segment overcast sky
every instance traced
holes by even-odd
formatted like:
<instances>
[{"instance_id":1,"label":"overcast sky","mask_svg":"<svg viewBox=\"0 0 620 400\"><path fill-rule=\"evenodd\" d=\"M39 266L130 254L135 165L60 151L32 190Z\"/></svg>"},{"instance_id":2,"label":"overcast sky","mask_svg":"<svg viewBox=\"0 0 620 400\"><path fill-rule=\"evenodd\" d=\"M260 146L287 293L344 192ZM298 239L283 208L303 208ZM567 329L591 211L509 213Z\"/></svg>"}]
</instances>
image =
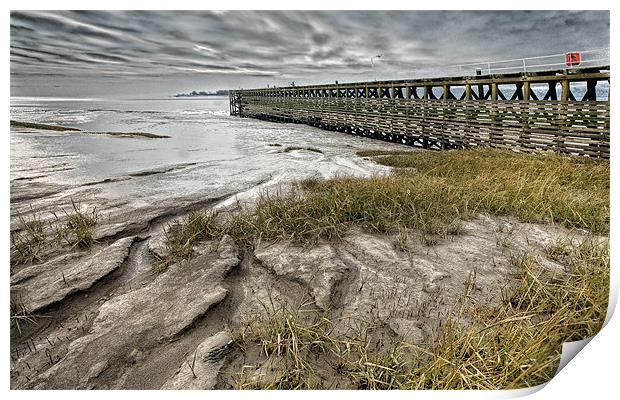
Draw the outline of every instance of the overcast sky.
<instances>
[{"instance_id":1,"label":"overcast sky","mask_svg":"<svg viewBox=\"0 0 620 400\"><path fill-rule=\"evenodd\" d=\"M374 79L402 79L441 72L448 65L471 62L517 58L609 47L609 13L605 11L463 11L434 12L426 11L337 11L314 12L288 11L235 11L225 12L195 11L78 11L19 11L11 13L11 96L103 97L136 97L161 96L190 91L286 84L294 80L297 84ZM375 68L371 66L371 57L379 54L383 57L373 60Z\"/></svg>"}]
</instances>

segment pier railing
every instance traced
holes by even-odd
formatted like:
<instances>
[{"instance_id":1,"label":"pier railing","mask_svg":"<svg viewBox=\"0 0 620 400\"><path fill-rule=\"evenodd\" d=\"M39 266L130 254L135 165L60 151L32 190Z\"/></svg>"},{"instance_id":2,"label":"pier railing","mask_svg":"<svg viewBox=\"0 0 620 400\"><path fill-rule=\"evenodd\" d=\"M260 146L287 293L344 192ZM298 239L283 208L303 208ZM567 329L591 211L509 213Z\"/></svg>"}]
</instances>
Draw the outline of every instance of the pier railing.
<instances>
[{"instance_id":1,"label":"pier railing","mask_svg":"<svg viewBox=\"0 0 620 400\"><path fill-rule=\"evenodd\" d=\"M518 149L522 151L550 151L609 159L609 65L581 69L429 79L346 83L308 86L268 88L230 91L230 115L281 122L302 123L325 129L433 149L467 148L485 146Z\"/></svg>"}]
</instances>

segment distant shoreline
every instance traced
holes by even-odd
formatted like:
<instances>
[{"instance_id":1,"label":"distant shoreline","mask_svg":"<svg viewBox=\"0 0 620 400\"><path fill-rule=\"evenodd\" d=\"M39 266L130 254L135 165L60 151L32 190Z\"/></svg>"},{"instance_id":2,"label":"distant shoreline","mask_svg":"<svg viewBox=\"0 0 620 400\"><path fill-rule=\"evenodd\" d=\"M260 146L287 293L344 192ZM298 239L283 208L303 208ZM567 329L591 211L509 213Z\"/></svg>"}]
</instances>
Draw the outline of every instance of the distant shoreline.
<instances>
[{"instance_id":1,"label":"distant shoreline","mask_svg":"<svg viewBox=\"0 0 620 400\"><path fill-rule=\"evenodd\" d=\"M68 102L121 102L144 101L167 101L175 99L194 99L219 98L228 97L227 93L226 95L193 96L162 95L159 95L147 98L136 98L132 97L128 98L75 98L53 97L43 97L21 96L11 96L10 101L14 103L13 105L18 105L24 102L39 102L43 103Z\"/></svg>"},{"instance_id":2,"label":"distant shoreline","mask_svg":"<svg viewBox=\"0 0 620 400\"><path fill-rule=\"evenodd\" d=\"M228 90L218 90L214 92L200 91L201 92L193 91L189 93L180 93L173 96L177 98L180 97L201 97L222 96L226 96L230 93L229 92Z\"/></svg>"}]
</instances>

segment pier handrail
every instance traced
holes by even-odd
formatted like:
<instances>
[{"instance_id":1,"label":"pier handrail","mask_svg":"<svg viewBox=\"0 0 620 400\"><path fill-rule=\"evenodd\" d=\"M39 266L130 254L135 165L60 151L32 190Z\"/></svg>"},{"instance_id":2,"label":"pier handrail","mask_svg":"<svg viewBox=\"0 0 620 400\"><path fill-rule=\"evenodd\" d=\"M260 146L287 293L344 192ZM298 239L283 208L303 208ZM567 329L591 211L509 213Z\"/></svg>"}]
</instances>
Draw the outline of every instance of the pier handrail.
<instances>
[{"instance_id":1,"label":"pier handrail","mask_svg":"<svg viewBox=\"0 0 620 400\"><path fill-rule=\"evenodd\" d=\"M459 68L459 73L465 67L485 67L487 73L491 74L494 71L514 69L525 72L532 71L536 71L547 67L573 69L583 68L584 64L592 66L596 63L601 64L609 64L609 48L575 51L581 55L586 55L595 54L594 58L588 58L582 59L579 65L566 65L564 57L568 53L561 53L546 55L518 58L502 60L474 62L473 63L457 64L446 67L448 68ZM560 61L551 63L535 64L528 63L528 61L554 58L561 57ZM494 67L495 65L502 64L511 63L517 62L519 63L511 66Z\"/></svg>"},{"instance_id":2,"label":"pier handrail","mask_svg":"<svg viewBox=\"0 0 620 400\"><path fill-rule=\"evenodd\" d=\"M431 84L437 86L445 84L449 85L478 84L484 84L494 81L500 83L502 79L512 82L517 81L523 82L527 81L536 82L559 81L565 79L576 81L590 79L609 80L610 64L594 66L589 66L578 68L567 68L525 72L521 71L508 73L475 75L475 74L426 78L371 81L340 82L293 86L283 86L242 89L231 89L231 92L261 92L294 90L294 91L330 89L332 88L349 89L368 86L380 86L384 87L399 86L422 86Z\"/></svg>"}]
</instances>

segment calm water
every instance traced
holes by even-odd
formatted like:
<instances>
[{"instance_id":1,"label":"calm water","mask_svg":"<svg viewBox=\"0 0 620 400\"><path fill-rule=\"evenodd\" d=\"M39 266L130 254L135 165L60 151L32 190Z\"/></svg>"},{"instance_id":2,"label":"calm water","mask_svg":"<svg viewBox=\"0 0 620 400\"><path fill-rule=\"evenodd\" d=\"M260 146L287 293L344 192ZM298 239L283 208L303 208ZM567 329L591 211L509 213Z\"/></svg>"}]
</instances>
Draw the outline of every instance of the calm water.
<instances>
[{"instance_id":1,"label":"calm water","mask_svg":"<svg viewBox=\"0 0 620 400\"><path fill-rule=\"evenodd\" d=\"M124 138L76 133L52 133L48 132L12 134L11 172L15 178L29 174L32 157L45 157L53 155L69 159L72 169L48 176L48 181L78 183L107 178L144 169L164 167L184 163L201 162L238 157L240 153L236 132L240 121L228 116L228 98L200 100L100 100L44 99L14 98L11 102L11 119L65 125L93 131L142 131L170 135L171 139L160 139Z\"/></svg>"},{"instance_id":2,"label":"calm water","mask_svg":"<svg viewBox=\"0 0 620 400\"><path fill-rule=\"evenodd\" d=\"M114 208L122 204L138 208L178 198L218 197L228 193L245 193L255 196L258 189L309 176L360 175L364 176L385 170L353 154L359 149L401 147L397 145L318 129L302 125L280 124L229 116L228 97L211 97L199 99L159 99L137 100L11 98L11 119L15 120L74 126L86 131L141 131L169 135L169 139L130 138L74 132L58 132L11 128L11 206L13 215L33 207L37 209L52 209L54 203L66 203L74 196L103 208ZM311 146L322 150L323 154L306 151L281 152L285 146ZM51 194L39 197L37 190Z\"/></svg>"}]
</instances>

